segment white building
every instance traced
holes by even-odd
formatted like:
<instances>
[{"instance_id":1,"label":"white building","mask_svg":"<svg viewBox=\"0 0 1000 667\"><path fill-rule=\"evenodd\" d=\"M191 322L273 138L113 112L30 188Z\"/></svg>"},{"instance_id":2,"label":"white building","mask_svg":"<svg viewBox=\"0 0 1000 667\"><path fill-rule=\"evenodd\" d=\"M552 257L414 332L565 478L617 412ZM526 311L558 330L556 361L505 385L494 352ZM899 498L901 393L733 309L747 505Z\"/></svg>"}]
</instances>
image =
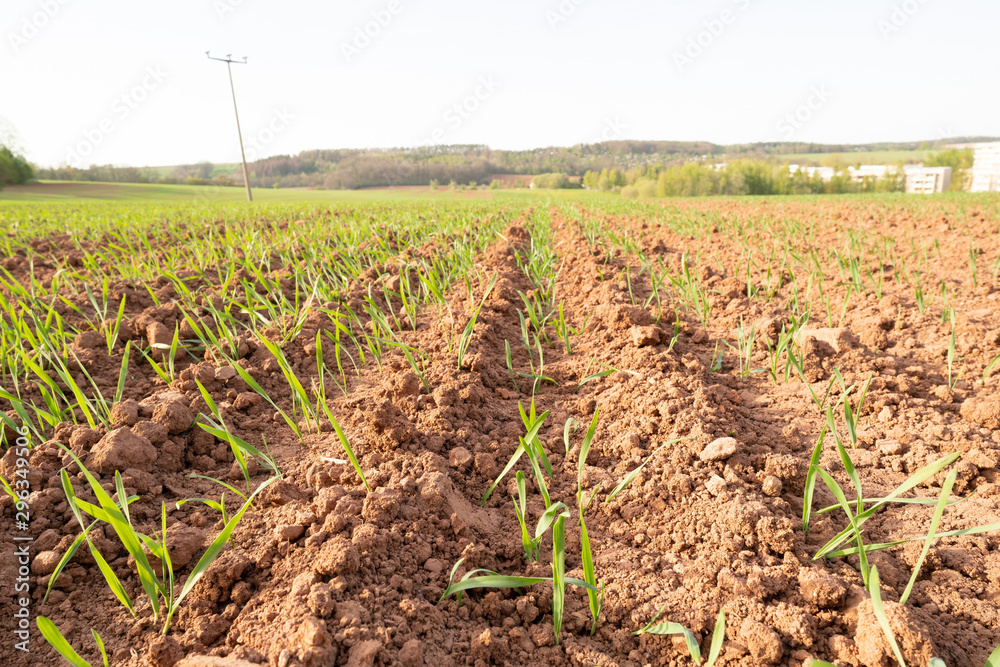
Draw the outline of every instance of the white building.
<instances>
[{"instance_id":1,"label":"white building","mask_svg":"<svg viewBox=\"0 0 1000 667\"><path fill-rule=\"evenodd\" d=\"M972 144L970 147L974 148L974 162L971 172L970 192L993 192L1000 191L1000 142Z\"/></svg>"},{"instance_id":2,"label":"white building","mask_svg":"<svg viewBox=\"0 0 1000 667\"><path fill-rule=\"evenodd\" d=\"M790 172L794 174L799 171L804 171L810 178L814 178L818 174L822 180L827 181L831 180L835 174L834 168L830 167L803 167L797 164L790 164L789 167Z\"/></svg>"},{"instance_id":3,"label":"white building","mask_svg":"<svg viewBox=\"0 0 1000 667\"><path fill-rule=\"evenodd\" d=\"M922 167L906 166L905 171L906 176L905 189L906 193L917 194L929 194L947 191L951 186L952 167Z\"/></svg>"},{"instance_id":4,"label":"white building","mask_svg":"<svg viewBox=\"0 0 1000 667\"><path fill-rule=\"evenodd\" d=\"M895 172L896 168L886 165L861 165L857 167L849 166L848 171L853 181L861 181L867 178L882 179L891 173Z\"/></svg>"}]
</instances>

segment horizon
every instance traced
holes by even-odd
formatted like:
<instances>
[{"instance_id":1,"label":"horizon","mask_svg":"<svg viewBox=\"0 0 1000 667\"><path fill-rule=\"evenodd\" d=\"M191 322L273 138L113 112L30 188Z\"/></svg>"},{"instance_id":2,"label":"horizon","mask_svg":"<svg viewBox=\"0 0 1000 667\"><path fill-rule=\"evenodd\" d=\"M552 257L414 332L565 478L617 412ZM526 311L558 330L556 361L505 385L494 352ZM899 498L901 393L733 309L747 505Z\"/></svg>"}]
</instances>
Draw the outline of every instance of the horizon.
<instances>
[{"instance_id":1,"label":"horizon","mask_svg":"<svg viewBox=\"0 0 1000 667\"><path fill-rule=\"evenodd\" d=\"M869 3L853 0L833 8L797 5L789 1L724 0L711 6L683 0L666 7L626 0L612 7L588 0L552 0L541 5L515 0L498 9L443 0L380 0L350 7L328 7L312 1L296 9L293 31L273 31L278 20L288 20L278 8L235 0L183 1L167 10L117 1L86 9L68 0L12 0L1 10L0 87L26 94L7 96L0 106L0 133L17 137L29 160L41 166L105 164L143 166L239 162L239 148L225 67L205 58L205 50L250 59L232 68L248 160L335 146L345 149L413 148L423 145L485 145L494 150L529 150L656 136L726 145L781 141L826 144L859 144L998 135L992 112L1000 98L994 87L984 86L996 64L989 33L1000 7L976 0L957 8L916 0Z\"/></svg>"},{"instance_id":2,"label":"horizon","mask_svg":"<svg viewBox=\"0 0 1000 667\"><path fill-rule=\"evenodd\" d=\"M438 144L422 146L392 146L308 148L292 153L270 155L262 159L297 155L301 153L331 151L386 152L428 149L465 147L472 148L481 147L490 151L513 152L533 152L551 149L571 149L579 147L596 146L600 143L583 143L565 146L551 145L530 147L522 149L505 149L483 144ZM918 139L888 142L877 141L863 144L829 144L813 142L791 142L826 148L840 146L857 149L882 144L925 144L936 142L942 145L914 149L914 151L926 150L931 151L942 150L947 147L958 147L968 143L985 143L1000 142L1000 136L964 136L935 139ZM740 146L755 146L786 142L758 142L746 144L721 144L705 140L696 140L684 141L669 139L637 139L621 139L612 141L644 143L705 143L725 149ZM119 165L109 165L117 168L122 167L157 169L195 165L199 162L184 162L175 164ZM217 162L205 161L215 166L230 165L238 167L240 163L239 159L235 161ZM836 155L847 151L829 151L829 155ZM862 154L866 152L879 152L877 149L869 151L853 151ZM715 155L721 157L729 154L725 151ZM109 166L96 164L88 166ZM768 155L764 157L774 157L777 155Z\"/></svg>"}]
</instances>

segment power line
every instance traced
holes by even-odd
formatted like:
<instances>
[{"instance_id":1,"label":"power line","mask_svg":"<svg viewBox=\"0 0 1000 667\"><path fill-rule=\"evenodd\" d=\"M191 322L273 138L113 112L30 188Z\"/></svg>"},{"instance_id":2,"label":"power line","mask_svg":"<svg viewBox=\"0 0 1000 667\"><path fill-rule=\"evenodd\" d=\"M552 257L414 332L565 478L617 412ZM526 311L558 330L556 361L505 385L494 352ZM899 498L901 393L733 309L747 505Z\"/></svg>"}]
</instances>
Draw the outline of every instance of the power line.
<instances>
[{"instance_id":1,"label":"power line","mask_svg":"<svg viewBox=\"0 0 1000 667\"><path fill-rule=\"evenodd\" d=\"M205 51L206 54L209 59L227 63L228 72L233 100L241 152L243 173L247 197L248 202L252 202L252 195L249 181L248 172L241 132L231 69L231 64L235 62L237 64L247 64L247 58L245 55L242 61L232 59L231 54L227 54L226 58L215 58L210 55L210 51Z\"/></svg>"}]
</instances>

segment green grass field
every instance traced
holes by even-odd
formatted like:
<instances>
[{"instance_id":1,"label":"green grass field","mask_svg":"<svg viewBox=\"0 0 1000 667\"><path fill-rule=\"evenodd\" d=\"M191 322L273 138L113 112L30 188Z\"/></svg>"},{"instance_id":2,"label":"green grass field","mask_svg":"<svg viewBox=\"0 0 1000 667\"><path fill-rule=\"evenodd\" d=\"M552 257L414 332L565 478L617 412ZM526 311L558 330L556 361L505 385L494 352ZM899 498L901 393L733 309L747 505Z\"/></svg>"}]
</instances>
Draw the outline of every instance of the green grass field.
<instances>
[{"instance_id":1,"label":"green grass field","mask_svg":"<svg viewBox=\"0 0 1000 667\"><path fill-rule=\"evenodd\" d=\"M245 201L245 191L239 187L230 187L148 184L79 182L43 181L19 186L10 186L0 190L0 202L45 202L102 200L125 201L165 201L203 203L221 203ZM561 199L576 199L617 196L580 190L450 190L446 188L432 190L428 187L405 186L393 188L376 188L357 190L326 190L254 188L253 193L255 201L270 202L380 201L445 200L482 200L536 198L540 196Z\"/></svg>"}]
</instances>

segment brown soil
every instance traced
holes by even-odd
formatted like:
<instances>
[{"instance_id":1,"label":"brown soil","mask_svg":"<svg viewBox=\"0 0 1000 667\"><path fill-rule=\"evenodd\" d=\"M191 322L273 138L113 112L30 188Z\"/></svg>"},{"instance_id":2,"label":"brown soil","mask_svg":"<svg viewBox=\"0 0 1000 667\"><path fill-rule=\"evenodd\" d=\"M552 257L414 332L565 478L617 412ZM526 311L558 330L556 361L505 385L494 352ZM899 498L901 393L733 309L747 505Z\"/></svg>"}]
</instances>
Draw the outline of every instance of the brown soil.
<instances>
[{"instance_id":1,"label":"brown soil","mask_svg":"<svg viewBox=\"0 0 1000 667\"><path fill-rule=\"evenodd\" d=\"M239 436L258 446L265 437L284 475L243 519L227 549L183 604L168 637L159 636L147 602L135 620L111 595L91 557L80 550L45 605L38 604L55 560L79 532L59 485L58 470L70 460L53 444L39 444L32 452L33 612L51 617L83 656L98 664L89 628L100 631L115 665L170 667L186 655L229 657L235 661L180 663L319 667L329 665L594 665L628 667L691 665L682 639L631 634L658 613L693 630L705 655L718 611L727 611L726 639L718 665L806 665L812 656L846 666L893 663L862 582L856 557L812 560L815 551L846 525L839 512L815 516L807 536L801 532L802 494L809 458L824 421L799 379L775 384L764 372L738 377L731 352L719 372L710 372L717 340L729 339L741 320L768 337L787 315L788 283L770 303L747 299L747 268L734 237L677 235L666 223L680 215L711 228L742 220L751 238L773 239L780 257L787 232L791 250L844 248L849 229L892 239L900 250L939 242L923 272L928 295L944 280L954 292L958 383L948 388L946 358L951 326L941 323L941 294L922 316L915 307L913 289L887 275L882 294L855 294L839 323L845 292L834 261L825 267L836 331L817 331L805 343L807 373L820 393L838 367L849 384L875 376L860 419L859 447L851 452L868 496L882 497L920 467L950 452L962 452L956 493L978 493L947 511L940 531L1000 522L997 464L1000 459L1000 406L996 380L975 382L1000 348L1000 289L990 266L1000 252L997 209L979 211L951 200L915 207L915 198L868 204L864 199L671 203L647 218L606 217L605 227L631 236L646 255L676 268L686 251L711 294L712 314L707 331L678 303L634 307L622 270L629 266L634 299L641 305L652 290L636 259L616 247L589 247L579 223L596 215L587 209L550 213L562 267L555 290L574 326L586 325L568 357L557 338L544 347L545 373L557 382L540 385L536 406L551 413L540 433L556 475L549 482L551 496L574 506L580 428L566 455L562 428L569 417L585 425L599 407L600 418L583 485L603 489L586 517L599 577L608 584L603 612L593 637L585 593L569 588L562 642L553 641L550 584L516 591L478 591L439 602L454 562L511 575L548 576L548 551L537 564L525 564L511 499L512 474L481 509L482 494L515 450L523 428L504 356L504 340L510 341L517 370L529 368L516 311L530 286L513 253L530 241L526 228L516 223L480 257L476 300L496 273L462 371L447 346L448 314L423 310L417 329L398 335L431 355L428 394L399 353L350 381L349 395L331 404L360 457L374 491L366 494L331 431L298 439L231 369L183 360L179 379L166 388L145 364L130 367L127 400L116 406L113 432L65 425L55 434L107 482L121 469L128 492L140 495L131 516L151 535L167 502L174 563L186 574L220 527L217 513L197 503L173 509L177 499L218 496L218 487L188 473L239 480L228 447L191 425L204 408L195 377L224 405ZM889 619L909 664L922 665L935 654L952 667L980 666L1000 638L1000 536L994 533L937 540L906 607L896 605L920 551L920 542L875 553ZM49 666L61 661L35 631L30 657L13 650L13 508L3 496L0 562L0 665ZM120 286L128 301L126 338L141 344L175 327L176 309L154 306L141 286ZM866 525L866 540L883 542L925 534L933 510L918 504L887 508ZM84 332L75 343L81 362L102 385L114 387L121 356ZM288 388L267 350L247 340L242 362L273 396L288 401ZM285 351L307 387L316 370L311 340L330 323L316 313ZM122 547L97 527L91 536L136 598L140 588ZM665 441L688 438L659 451L627 490L609 503L605 493ZM582 579L579 529L567 521L567 574ZM450 300L459 332L475 306L458 285ZM851 486L829 442L820 461L847 490ZM601 362L622 370L575 391L578 380ZM973 289L968 268L970 237L982 251L978 286ZM5 262L12 274L27 281L27 258L15 256ZM538 519L542 501L529 482L529 525ZM936 497L943 475L917 490L920 497ZM798 220L811 234L789 234L782 220ZM62 241L48 239L38 253L58 256ZM0 474L8 477L16 464L10 451L0 461ZM820 483L815 507L835 502ZM670 351L675 311L680 316L679 337ZM88 499L82 475L73 475L76 492ZM399 280L390 267L370 280ZM59 264L35 265L43 278ZM826 328L825 315L807 325ZM767 364L759 348L753 366Z\"/></svg>"}]
</instances>

